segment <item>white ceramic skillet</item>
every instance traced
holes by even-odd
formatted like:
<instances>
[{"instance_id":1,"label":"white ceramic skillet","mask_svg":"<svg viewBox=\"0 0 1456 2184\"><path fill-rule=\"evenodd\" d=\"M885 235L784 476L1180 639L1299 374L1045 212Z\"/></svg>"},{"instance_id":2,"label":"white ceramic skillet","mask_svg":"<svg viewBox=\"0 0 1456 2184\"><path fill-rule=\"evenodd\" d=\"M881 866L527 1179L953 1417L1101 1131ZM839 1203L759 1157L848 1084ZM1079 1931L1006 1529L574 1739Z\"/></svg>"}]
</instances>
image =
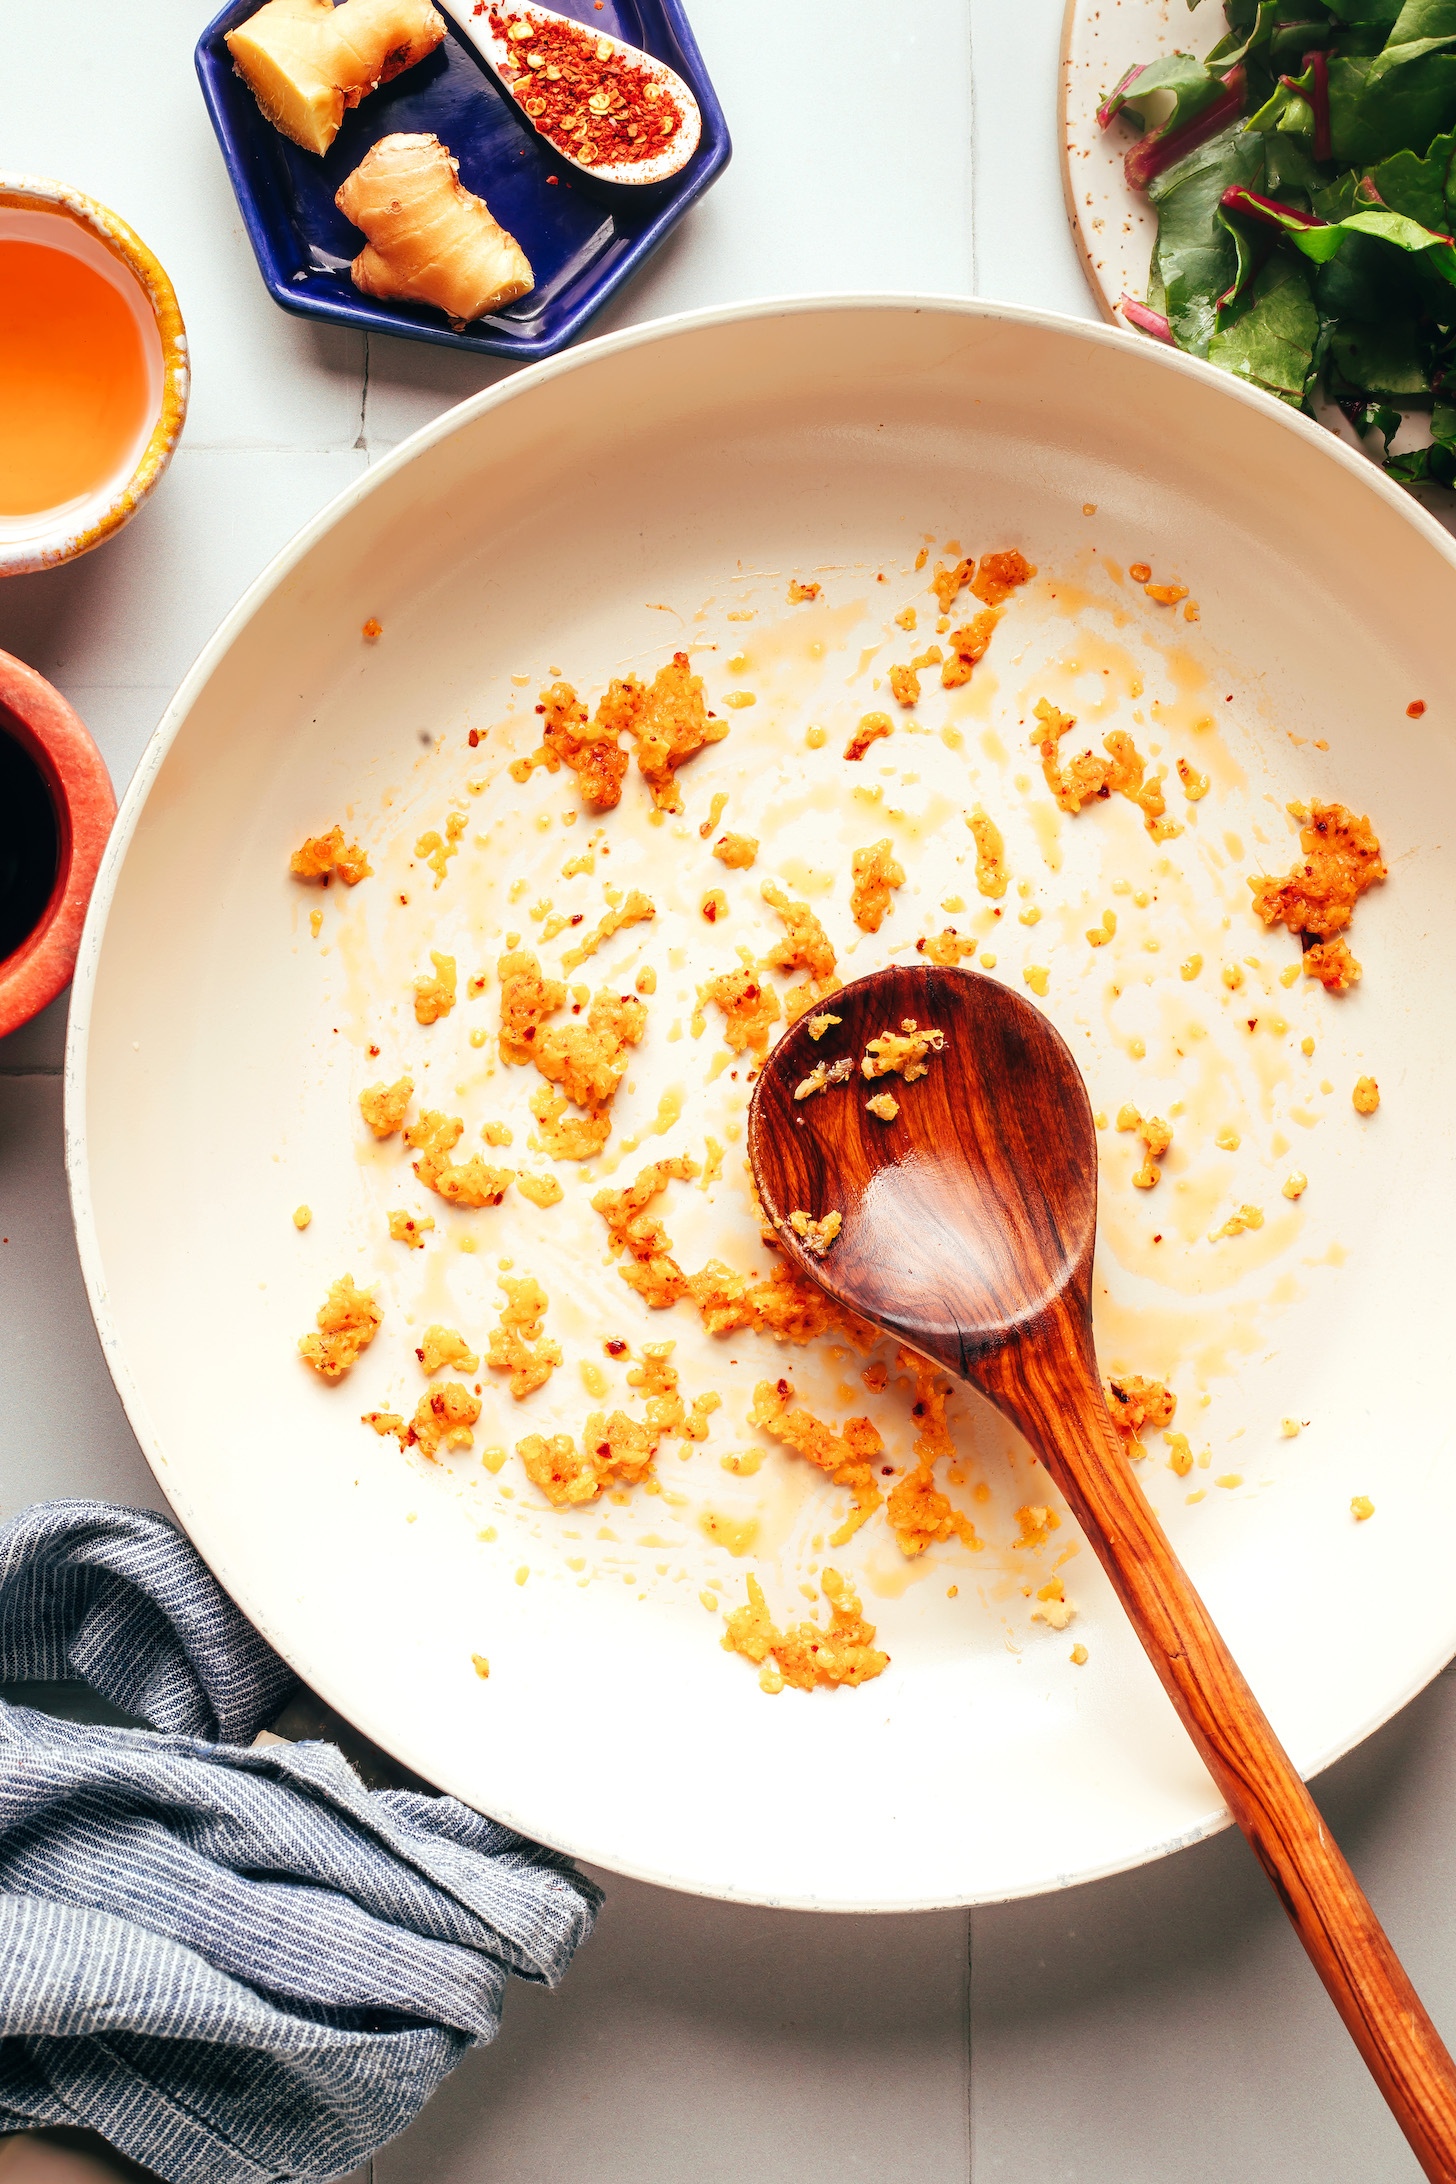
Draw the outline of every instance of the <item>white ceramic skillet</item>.
<instances>
[{"instance_id":1,"label":"white ceramic skillet","mask_svg":"<svg viewBox=\"0 0 1456 2184\"><path fill-rule=\"evenodd\" d=\"M1080 1618L1060 1636L1028 1623L1020 1588L970 1574L866 1602L892 1640L893 1666L861 1691L767 1698L690 1595L573 1579L539 1544L519 1585L515 1551L483 1544L463 1473L440 1485L358 1425L359 1402L309 1379L293 1355L335 1245L299 1270L287 1214L309 1172L352 1189L351 1117L336 1060L349 1029L288 894L286 856L305 830L351 810L363 824L427 746L461 752L519 666L565 665L595 688L623 657L659 658L700 604L764 573L763 613L790 573L819 568L841 598L909 562L924 533L982 548L1022 538L1046 570L1144 559L1193 587L1234 751L1271 869L1292 845L1286 798L1332 795L1376 816L1393 875L1359 910L1363 985L1318 1021L1333 1094L1297 1156L1321 1177L1279 1292L1223 1274L1191 1306L1110 1250L1102 1293L1125 1349L1191 1308L1185 1420L1197 1447L1196 1376L1220 1349L1235 1360L1218 1398L1227 1489L1176 1477L1155 1453L1145 1475L1179 1550L1298 1766L1314 1772L1382 1723L1456 1651L1447 1276L1456 1195L1445 947L1455 906L1449 540L1416 505L1314 425L1202 366L1113 330L948 299L866 298L752 305L665 322L596 342L465 403L383 461L304 530L239 603L187 678L136 775L99 879L78 965L67 1065L67 1152L82 1264L103 1346L136 1433L179 1518L257 1625L328 1700L421 1774L532 1834L621 1871L708 1894L803 1907L886 1910L999 1899L1088 1879L1157 1856L1224 1826L1226 1817L1088 1555L1071 1567ZM1097 960L1070 926L1047 1005L1094 1065ZM1267 1086L1277 1125L1299 1138L1298 1087L1277 1060ZM1366 1129L1347 1107L1356 1068L1379 1074L1384 1104ZM1212 830L1183 840L1241 874L1250 846ZM991 783L972 737L964 757L977 796ZM1282 1406L1312 1421L1296 1440L1278 1439ZM1080 619L1070 591L1055 604L1076 650ZM1227 946L1273 955L1252 922Z\"/></svg>"}]
</instances>

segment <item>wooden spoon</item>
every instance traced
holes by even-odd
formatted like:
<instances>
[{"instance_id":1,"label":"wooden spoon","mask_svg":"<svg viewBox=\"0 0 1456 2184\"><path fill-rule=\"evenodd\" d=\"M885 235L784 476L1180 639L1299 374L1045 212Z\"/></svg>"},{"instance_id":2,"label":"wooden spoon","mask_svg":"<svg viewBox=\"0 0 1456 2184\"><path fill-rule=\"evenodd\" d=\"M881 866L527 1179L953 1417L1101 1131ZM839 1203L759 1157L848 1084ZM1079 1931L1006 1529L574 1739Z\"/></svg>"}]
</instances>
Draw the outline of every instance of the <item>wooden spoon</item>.
<instances>
[{"instance_id":1,"label":"wooden spoon","mask_svg":"<svg viewBox=\"0 0 1456 2184\"><path fill-rule=\"evenodd\" d=\"M1102 1394L1090 1320L1098 1151L1087 1091L1071 1051L1044 1015L1001 983L973 973L917 965L884 969L841 989L825 1006L839 1022L816 1042L803 1021L773 1050L754 1091L747 1141L761 1201L787 1256L833 1298L981 1390L1023 1433L1078 1517L1199 1753L1284 1904L1298 1935L1429 2179L1456 2184L1456 2069L1361 1890L1175 1554L1131 1470ZM944 1033L944 1046L920 1082L889 1075L867 1085L860 1069L868 1041L909 1022ZM843 1229L822 1258L789 1226L795 1211L817 1220L837 1210ZM849 1056L856 1064L851 1082L795 1098L816 1065ZM900 1104L889 1124L867 1111L866 1097L889 1090Z\"/></svg>"}]
</instances>

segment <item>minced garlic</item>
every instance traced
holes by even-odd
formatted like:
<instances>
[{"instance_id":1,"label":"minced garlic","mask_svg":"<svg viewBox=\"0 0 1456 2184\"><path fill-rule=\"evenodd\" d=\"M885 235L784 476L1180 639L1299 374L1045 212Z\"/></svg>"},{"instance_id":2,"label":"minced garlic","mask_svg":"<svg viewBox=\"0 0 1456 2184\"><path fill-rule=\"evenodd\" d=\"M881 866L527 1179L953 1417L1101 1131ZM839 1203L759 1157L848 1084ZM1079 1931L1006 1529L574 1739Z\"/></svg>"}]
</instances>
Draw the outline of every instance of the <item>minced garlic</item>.
<instances>
[{"instance_id":1,"label":"minced garlic","mask_svg":"<svg viewBox=\"0 0 1456 2184\"><path fill-rule=\"evenodd\" d=\"M333 1381L349 1370L375 1337L384 1315L371 1294L356 1288L352 1276L345 1274L332 1284L325 1302L316 1315L317 1331L300 1338L297 1348L305 1363L322 1376Z\"/></svg>"},{"instance_id":2,"label":"minced garlic","mask_svg":"<svg viewBox=\"0 0 1456 2184\"><path fill-rule=\"evenodd\" d=\"M788 1216L789 1226L810 1252L819 1257L823 1257L837 1238L842 1228L842 1215L836 1210L817 1220L801 1210L795 1210Z\"/></svg>"},{"instance_id":3,"label":"minced garlic","mask_svg":"<svg viewBox=\"0 0 1456 2184\"><path fill-rule=\"evenodd\" d=\"M889 838L884 838L874 844L854 851L852 858L853 883L850 906L856 924L865 932L877 932L890 905L892 892L904 884L905 872L893 855L893 844Z\"/></svg>"},{"instance_id":4,"label":"minced garlic","mask_svg":"<svg viewBox=\"0 0 1456 2184\"><path fill-rule=\"evenodd\" d=\"M914 1019L904 1019L898 1033L887 1030L868 1043L861 1065L862 1076L872 1080L894 1072L908 1084L928 1075L930 1057L940 1053L944 1046L944 1032L931 1028L921 1031Z\"/></svg>"}]
</instances>

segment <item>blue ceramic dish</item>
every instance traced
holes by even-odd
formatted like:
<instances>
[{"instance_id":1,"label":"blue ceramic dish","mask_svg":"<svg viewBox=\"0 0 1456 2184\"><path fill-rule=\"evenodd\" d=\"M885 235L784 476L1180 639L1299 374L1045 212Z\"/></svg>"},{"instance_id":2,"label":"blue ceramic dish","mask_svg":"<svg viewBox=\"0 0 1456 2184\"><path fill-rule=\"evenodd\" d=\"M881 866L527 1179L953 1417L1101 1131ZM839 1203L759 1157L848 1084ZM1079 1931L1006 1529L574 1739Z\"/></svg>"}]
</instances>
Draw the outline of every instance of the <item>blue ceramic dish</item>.
<instances>
[{"instance_id":1,"label":"blue ceramic dish","mask_svg":"<svg viewBox=\"0 0 1456 2184\"><path fill-rule=\"evenodd\" d=\"M684 170L659 186L598 184L558 157L502 90L447 16L447 38L430 58L378 89L349 114L324 158L303 151L272 127L234 67L223 35L253 12L261 0L231 0L200 36L195 57L202 90L265 285L284 310L338 324L529 362L561 351L658 245L729 163L731 145L726 122L679 0L607 0L599 13L591 0L552 0L558 11L636 45L677 70L694 92L703 115L700 146ZM456 333L435 309L363 296L352 285L348 268L363 239L335 207L334 194L376 141L393 132L434 132L459 163L460 178L519 242L536 273L533 293Z\"/></svg>"}]
</instances>

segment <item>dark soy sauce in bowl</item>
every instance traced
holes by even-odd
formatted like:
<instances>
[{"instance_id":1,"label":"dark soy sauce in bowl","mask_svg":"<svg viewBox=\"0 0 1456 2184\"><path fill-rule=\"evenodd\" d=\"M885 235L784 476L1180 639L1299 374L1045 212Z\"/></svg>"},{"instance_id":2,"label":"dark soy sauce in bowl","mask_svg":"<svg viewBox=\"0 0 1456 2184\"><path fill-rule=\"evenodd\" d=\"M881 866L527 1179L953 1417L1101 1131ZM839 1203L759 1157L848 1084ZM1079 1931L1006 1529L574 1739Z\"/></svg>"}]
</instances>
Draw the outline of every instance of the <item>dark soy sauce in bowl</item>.
<instances>
[{"instance_id":1,"label":"dark soy sauce in bowl","mask_svg":"<svg viewBox=\"0 0 1456 2184\"><path fill-rule=\"evenodd\" d=\"M39 925L51 898L59 869L60 837L53 800L46 779L31 753L0 727L0 965L16 953Z\"/></svg>"}]
</instances>

